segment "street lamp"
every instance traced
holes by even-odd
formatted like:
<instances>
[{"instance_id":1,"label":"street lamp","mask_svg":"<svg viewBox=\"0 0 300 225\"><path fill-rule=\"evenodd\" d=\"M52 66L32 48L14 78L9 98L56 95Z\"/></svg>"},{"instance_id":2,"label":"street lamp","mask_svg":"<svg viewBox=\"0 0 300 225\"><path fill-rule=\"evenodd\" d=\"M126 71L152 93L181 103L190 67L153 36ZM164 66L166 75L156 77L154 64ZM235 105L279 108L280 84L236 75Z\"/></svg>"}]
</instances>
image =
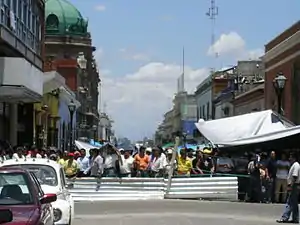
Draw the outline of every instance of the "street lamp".
<instances>
[{"instance_id":1,"label":"street lamp","mask_svg":"<svg viewBox=\"0 0 300 225\"><path fill-rule=\"evenodd\" d=\"M85 57L83 52L80 52L78 55L77 59L77 63L80 68L84 70L85 69L87 68L87 61Z\"/></svg>"},{"instance_id":2,"label":"street lamp","mask_svg":"<svg viewBox=\"0 0 300 225\"><path fill-rule=\"evenodd\" d=\"M72 149L73 141L73 116L76 109L76 106L73 100L72 99L68 106L69 111L70 115L70 132L69 147L69 151L73 150Z\"/></svg>"},{"instance_id":3,"label":"street lamp","mask_svg":"<svg viewBox=\"0 0 300 225\"><path fill-rule=\"evenodd\" d=\"M282 72L281 72L277 74L276 78L274 78L273 83L274 88L277 96L278 112L280 115L282 112L282 98L283 90L284 90L287 78L284 76Z\"/></svg>"},{"instance_id":4,"label":"street lamp","mask_svg":"<svg viewBox=\"0 0 300 225\"><path fill-rule=\"evenodd\" d=\"M96 142L97 134L97 127L98 129L97 125L93 125L92 128L92 129L94 133L93 132L94 136L93 138L94 140L94 144Z\"/></svg>"}]
</instances>

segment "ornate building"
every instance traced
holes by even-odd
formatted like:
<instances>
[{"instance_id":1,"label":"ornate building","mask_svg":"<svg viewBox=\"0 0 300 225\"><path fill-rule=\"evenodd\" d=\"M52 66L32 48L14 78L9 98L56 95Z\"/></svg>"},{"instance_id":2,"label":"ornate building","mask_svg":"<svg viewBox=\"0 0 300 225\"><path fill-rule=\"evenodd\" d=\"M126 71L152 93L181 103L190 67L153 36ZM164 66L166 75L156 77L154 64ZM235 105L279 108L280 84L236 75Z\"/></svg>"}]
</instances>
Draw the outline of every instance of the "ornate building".
<instances>
[{"instance_id":1,"label":"ornate building","mask_svg":"<svg viewBox=\"0 0 300 225\"><path fill-rule=\"evenodd\" d=\"M98 84L100 81L96 63L93 54L96 48L92 45L91 34L87 31L88 25L87 20L83 18L79 10L66 0L46 0L45 27L46 32L45 41L45 63L48 71L56 71L65 78L67 86L75 93L77 99L81 105L77 110L76 115L76 129L78 137L82 137L93 138L95 127L98 123L98 119L99 117L97 108L98 104ZM65 137L60 138L65 139Z\"/></svg>"}]
</instances>

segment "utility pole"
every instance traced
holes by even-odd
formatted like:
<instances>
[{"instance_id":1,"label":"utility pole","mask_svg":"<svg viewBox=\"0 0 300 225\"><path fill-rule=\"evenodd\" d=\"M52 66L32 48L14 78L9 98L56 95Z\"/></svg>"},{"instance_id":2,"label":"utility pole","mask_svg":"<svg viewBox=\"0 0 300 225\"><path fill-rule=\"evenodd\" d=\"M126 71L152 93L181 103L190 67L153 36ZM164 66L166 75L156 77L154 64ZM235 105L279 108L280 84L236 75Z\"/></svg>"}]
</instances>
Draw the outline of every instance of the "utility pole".
<instances>
[{"instance_id":1,"label":"utility pole","mask_svg":"<svg viewBox=\"0 0 300 225\"><path fill-rule=\"evenodd\" d=\"M215 3L215 0L211 0L211 4L209 9L207 13L206 14L209 18L211 21L211 46L216 58L218 57L218 53L214 51L216 50L214 48L215 40L215 31L216 17L218 16L218 12L219 12L218 8Z\"/></svg>"}]
</instances>

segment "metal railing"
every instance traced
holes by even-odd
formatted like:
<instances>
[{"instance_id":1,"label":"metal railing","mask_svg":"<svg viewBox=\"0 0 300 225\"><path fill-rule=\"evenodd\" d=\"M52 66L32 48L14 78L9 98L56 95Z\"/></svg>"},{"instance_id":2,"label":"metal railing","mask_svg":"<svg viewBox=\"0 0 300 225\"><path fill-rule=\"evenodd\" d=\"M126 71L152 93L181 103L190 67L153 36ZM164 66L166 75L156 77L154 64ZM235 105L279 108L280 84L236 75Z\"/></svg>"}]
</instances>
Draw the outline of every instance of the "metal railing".
<instances>
[{"instance_id":1,"label":"metal railing","mask_svg":"<svg viewBox=\"0 0 300 225\"><path fill-rule=\"evenodd\" d=\"M206 177L172 178L170 189L167 189L168 179L160 178L111 178L107 177L99 178L79 178L72 181L74 186L70 191L75 201L93 201L126 200L137 200L162 199L166 198L170 199L216 199L237 200L238 192L238 184L237 177L227 176L229 177L219 177L221 176L213 177Z\"/></svg>"}]
</instances>

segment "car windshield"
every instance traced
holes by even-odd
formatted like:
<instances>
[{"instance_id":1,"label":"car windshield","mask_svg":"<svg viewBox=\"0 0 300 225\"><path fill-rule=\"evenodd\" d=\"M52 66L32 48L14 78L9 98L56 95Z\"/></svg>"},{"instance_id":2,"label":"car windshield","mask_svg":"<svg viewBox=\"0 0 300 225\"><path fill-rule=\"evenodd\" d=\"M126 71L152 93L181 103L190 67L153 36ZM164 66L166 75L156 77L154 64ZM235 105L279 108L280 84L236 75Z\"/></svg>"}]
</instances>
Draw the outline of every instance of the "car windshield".
<instances>
[{"instance_id":1,"label":"car windshield","mask_svg":"<svg viewBox=\"0 0 300 225\"><path fill-rule=\"evenodd\" d=\"M14 168L21 168L29 171L34 173L41 185L44 185L57 186L58 182L57 179L57 175L55 169L50 166L46 165L28 164L25 164L21 165L15 165L7 166L5 167Z\"/></svg>"},{"instance_id":2,"label":"car windshield","mask_svg":"<svg viewBox=\"0 0 300 225\"><path fill-rule=\"evenodd\" d=\"M30 191L28 179L23 173L0 173L0 205L22 205L33 204L33 200L32 193L30 193Z\"/></svg>"}]
</instances>

